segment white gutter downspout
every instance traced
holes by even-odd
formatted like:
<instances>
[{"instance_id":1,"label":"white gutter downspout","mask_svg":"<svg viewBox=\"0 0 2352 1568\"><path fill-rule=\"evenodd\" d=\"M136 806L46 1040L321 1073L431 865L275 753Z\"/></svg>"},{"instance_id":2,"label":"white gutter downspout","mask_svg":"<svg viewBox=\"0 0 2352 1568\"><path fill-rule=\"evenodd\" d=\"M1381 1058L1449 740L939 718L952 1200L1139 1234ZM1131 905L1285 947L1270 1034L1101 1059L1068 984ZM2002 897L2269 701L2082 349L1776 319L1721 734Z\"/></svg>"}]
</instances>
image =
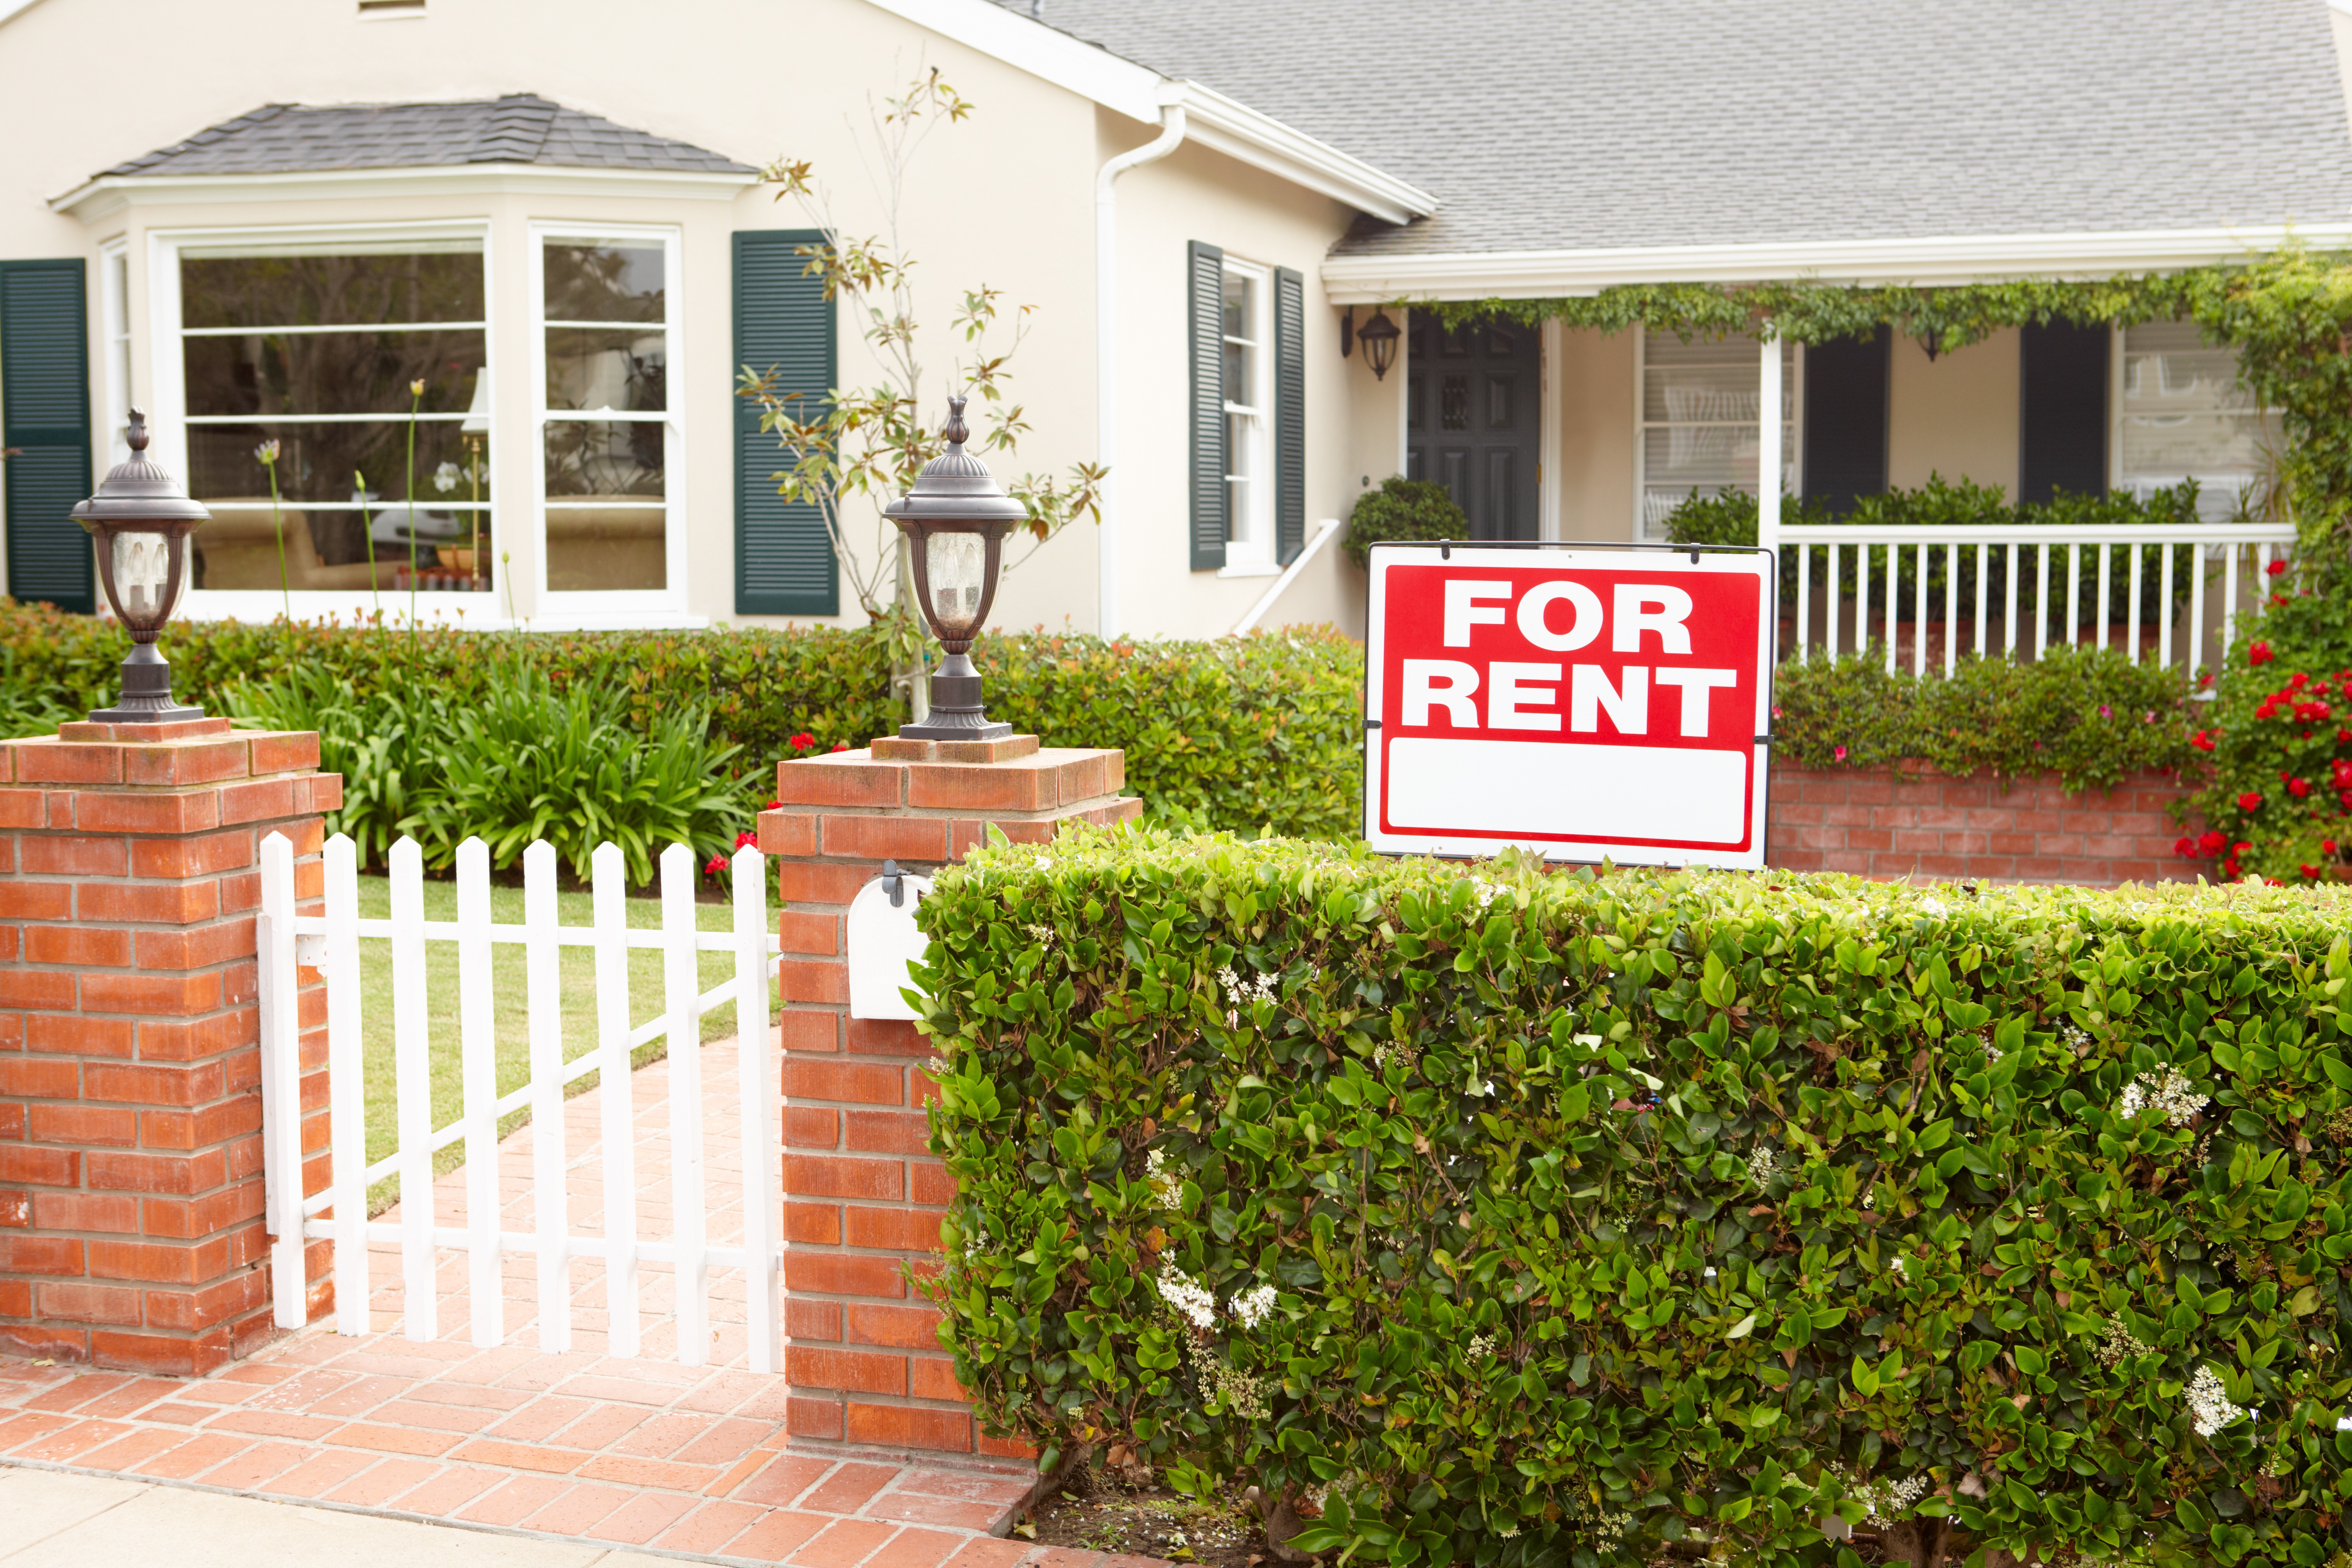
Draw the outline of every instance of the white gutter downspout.
<instances>
[{"instance_id":1,"label":"white gutter downspout","mask_svg":"<svg viewBox=\"0 0 2352 1568\"><path fill-rule=\"evenodd\" d=\"M1117 216L1115 181L1128 170L1166 156L1182 143L1186 129L1185 110L1173 104L1162 107L1160 133L1153 142L1107 161L1098 171L1096 192L1097 327L1097 461L1107 472L1100 491L1098 541L1098 634L1108 638L1120 630L1118 591L1119 512L1118 508L1117 286Z\"/></svg>"}]
</instances>

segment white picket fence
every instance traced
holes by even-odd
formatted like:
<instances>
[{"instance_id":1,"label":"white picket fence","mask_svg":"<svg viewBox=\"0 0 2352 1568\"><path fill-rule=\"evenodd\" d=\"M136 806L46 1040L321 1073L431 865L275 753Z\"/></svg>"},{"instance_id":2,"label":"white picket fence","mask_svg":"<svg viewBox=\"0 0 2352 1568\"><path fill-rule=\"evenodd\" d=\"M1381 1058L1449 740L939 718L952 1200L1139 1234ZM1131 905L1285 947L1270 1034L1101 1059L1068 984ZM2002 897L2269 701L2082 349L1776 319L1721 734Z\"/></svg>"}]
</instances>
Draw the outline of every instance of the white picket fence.
<instances>
[{"instance_id":1,"label":"white picket fence","mask_svg":"<svg viewBox=\"0 0 2352 1568\"><path fill-rule=\"evenodd\" d=\"M2238 616L2272 592L2268 566L2291 553L2296 537L2293 524L2129 525L1956 525L1948 527L1784 525L1777 532L1782 547L1793 547L1795 644L1788 655L1802 663L1816 648L1833 660L1844 646L1859 651L1883 639L1887 670L1897 668L1898 625L1909 608L1910 660L1915 675L1937 663L1948 676L1971 641L1973 653L2013 657L2025 646L2038 658L2054 642L2075 645L2082 634L2085 592L2096 596L2090 637L2099 647L2110 646L2111 624L2124 611L2124 644L2132 663L2142 659L2144 551L2156 551L2158 561L2156 661L2193 674L2200 664L2211 664L2232 638ZM1944 615L1941 658L1931 660L1927 650L1930 608ZM2176 568L2189 595L2181 636L2175 637ZM1973 604L1963 605L1959 590L1964 562L1974 564ZM1946 576L1939 605L1931 605L1927 578L1939 563ZM1993 566L2000 564L2004 585L2000 604L1989 603ZM1899 572L1912 577L1911 605L1898 603ZM2218 615L2209 624L2208 579L2218 594ZM1851 589L1841 585L1845 562L1853 566ZM1790 548L1783 548L1783 571L1790 570Z\"/></svg>"},{"instance_id":2,"label":"white picket fence","mask_svg":"<svg viewBox=\"0 0 2352 1568\"><path fill-rule=\"evenodd\" d=\"M732 931L697 931L695 858L679 844L660 856L661 929L626 927L623 854L608 842L593 854L593 926L559 925L554 848L540 841L524 852L525 921L519 926L491 921L488 847L471 837L457 851L456 921L425 921L420 850L405 837L389 852L391 918L360 918L355 846L341 834L324 845L324 915L298 915L292 846L274 833L262 843L263 899L258 931L265 1169L276 1323L292 1329L306 1322L305 1237L331 1238L338 1333L370 1331L370 1242L399 1243L404 1338L423 1342L438 1337L435 1274L441 1248L466 1253L471 1343L488 1348L505 1342L499 1261L507 1254L536 1256L538 1348L555 1352L572 1348L570 1260L603 1258L608 1278L608 1353L635 1358L642 1345L641 1262L675 1268L677 1360L692 1367L709 1358L710 1271L745 1271L750 1367L779 1370L779 1100L768 1003L777 943L769 925L763 856L749 846L733 856ZM731 1000L738 1010L744 1236L739 1247L708 1242L699 1017ZM391 939L398 1148L373 1164L366 1162L360 946L362 938ZM630 1060L634 1048L667 1036L673 1236L639 1234ZM332 1181L316 1196L303 1196L298 966L319 968L325 981ZM433 1126L425 951L435 942L457 944L462 1113L446 1127ZM574 1234L567 1224L564 1087L592 1070L599 1073L604 1233ZM530 1079L503 1097L496 1092L491 949L502 942L524 948ZM502 1230L496 1148L500 1117L530 1109L532 1229ZM596 1047L566 1063L560 999L560 949L594 950ZM436 1225L433 1157L461 1138L465 1146L466 1225ZM664 955L661 1012L645 1023L631 1023L627 951L656 947ZM370 1186L392 1174L401 1179L398 1223L366 1218ZM698 952L735 953L735 977L698 994Z\"/></svg>"}]
</instances>

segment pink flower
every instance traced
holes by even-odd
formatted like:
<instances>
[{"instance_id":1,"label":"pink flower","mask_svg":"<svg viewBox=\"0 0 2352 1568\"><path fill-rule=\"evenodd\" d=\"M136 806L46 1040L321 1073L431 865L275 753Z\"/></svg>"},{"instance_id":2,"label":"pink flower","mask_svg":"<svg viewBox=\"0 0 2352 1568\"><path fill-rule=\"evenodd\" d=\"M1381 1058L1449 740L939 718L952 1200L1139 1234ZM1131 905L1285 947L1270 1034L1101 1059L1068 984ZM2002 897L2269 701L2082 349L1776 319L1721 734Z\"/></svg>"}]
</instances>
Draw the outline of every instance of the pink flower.
<instances>
[{"instance_id":1,"label":"pink flower","mask_svg":"<svg viewBox=\"0 0 2352 1568\"><path fill-rule=\"evenodd\" d=\"M2106 704L2101 704L2098 709L2098 715L2103 719L2112 717L2112 708Z\"/></svg>"},{"instance_id":2,"label":"pink flower","mask_svg":"<svg viewBox=\"0 0 2352 1568\"><path fill-rule=\"evenodd\" d=\"M1838 745L1833 748L1835 761L1843 762L1848 754L1848 749L1843 745Z\"/></svg>"}]
</instances>

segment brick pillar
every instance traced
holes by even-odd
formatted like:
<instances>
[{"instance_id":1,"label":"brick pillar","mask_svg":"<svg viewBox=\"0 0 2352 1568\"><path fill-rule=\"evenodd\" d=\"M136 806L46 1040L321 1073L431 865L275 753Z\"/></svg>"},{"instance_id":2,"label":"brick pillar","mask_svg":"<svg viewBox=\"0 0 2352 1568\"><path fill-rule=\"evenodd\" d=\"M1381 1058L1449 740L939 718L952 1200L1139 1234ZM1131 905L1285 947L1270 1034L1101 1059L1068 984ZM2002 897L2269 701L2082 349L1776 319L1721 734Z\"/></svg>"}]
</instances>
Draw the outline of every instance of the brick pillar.
<instances>
[{"instance_id":1,"label":"brick pillar","mask_svg":"<svg viewBox=\"0 0 2352 1568\"><path fill-rule=\"evenodd\" d=\"M300 898L320 897L321 813L341 805L341 776L319 773L315 733L232 732L226 719L148 725L68 722L57 736L0 742L0 1349L154 1373L200 1374L256 1346L272 1333L264 1221L256 938L259 840L277 830L293 843ZM305 1190L327 1184L323 994L313 976L304 994ZM327 1243L318 1242L310 1272L323 1298Z\"/></svg>"},{"instance_id":2,"label":"brick pillar","mask_svg":"<svg viewBox=\"0 0 2352 1568\"><path fill-rule=\"evenodd\" d=\"M925 1274L940 1251L940 1220L953 1186L927 1148L930 1044L909 1022L849 1019L844 937L846 906L888 858L925 873L983 843L992 825L1015 841L1045 842L1065 823L1115 824L1139 816L1141 801L1122 795L1122 752L1041 748L1033 735L988 743L878 740L868 749L779 763L778 809L760 817L761 850L781 858L787 1333L788 1427L793 1445L1014 1457L1026 1449L980 1435L936 1331L940 1314L907 1284L908 1267Z\"/></svg>"}]
</instances>

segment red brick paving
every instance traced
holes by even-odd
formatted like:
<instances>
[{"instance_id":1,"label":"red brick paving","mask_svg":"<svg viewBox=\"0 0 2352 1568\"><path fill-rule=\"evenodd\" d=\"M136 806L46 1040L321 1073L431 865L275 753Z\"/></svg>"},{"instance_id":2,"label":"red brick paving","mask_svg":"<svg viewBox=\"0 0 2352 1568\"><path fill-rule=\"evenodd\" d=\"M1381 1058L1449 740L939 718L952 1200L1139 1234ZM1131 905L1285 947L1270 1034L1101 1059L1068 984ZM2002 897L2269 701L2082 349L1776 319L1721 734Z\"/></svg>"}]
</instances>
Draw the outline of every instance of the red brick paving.
<instances>
[{"instance_id":1,"label":"red brick paving","mask_svg":"<svg viewBox=\"0 0 2352 1568\"><path fill-rule=\"evenodd\" d=\"M574 1352L551 1355L535 1351L536 1276L531 1258L508 1258L503 1279L509 1342L492 1350L470 1345L463 1256L445 1252L439 1277L441 1340L412 1344L400 1337L398 1252L386 1247L372 1257L373 1333L346 1339L318 1323L205 1379L130 1377L0 1357L0 1463L28 1461L173 1479L195 1485L657 1550L734 1564L789 1563L805 1568L1104 1568L1101 1557L992 1537L1035 1480L1026 1465L940 1467L787 1450L785 1381L745 1367L740 1278L713 1274L714 1365L689 1369L658 1357L674 1346L668 1278L645 1267L645 1360L605 1355L601 1277L593 1262L574 1264ZM722 1186L733 1171L732 1042L704 1048L712 1206L739 1201ZM640 1125L667 1137L666 1077L658 1064L636 1075ZM502 1187L529 1203L529 1130L500 1145ZM594 1096L571 1100L568 1148L585 1152L598 1132ZM667 1225L666 1184L649 1179L640 1223L648 1235ZM436 1183L437 1218L463 1210L462 1170ZM639 1144L640 1172L659 1164L659 1152ZM714 1214L712 1243L734 1241Z\"/></svg>"}]
</instances>

